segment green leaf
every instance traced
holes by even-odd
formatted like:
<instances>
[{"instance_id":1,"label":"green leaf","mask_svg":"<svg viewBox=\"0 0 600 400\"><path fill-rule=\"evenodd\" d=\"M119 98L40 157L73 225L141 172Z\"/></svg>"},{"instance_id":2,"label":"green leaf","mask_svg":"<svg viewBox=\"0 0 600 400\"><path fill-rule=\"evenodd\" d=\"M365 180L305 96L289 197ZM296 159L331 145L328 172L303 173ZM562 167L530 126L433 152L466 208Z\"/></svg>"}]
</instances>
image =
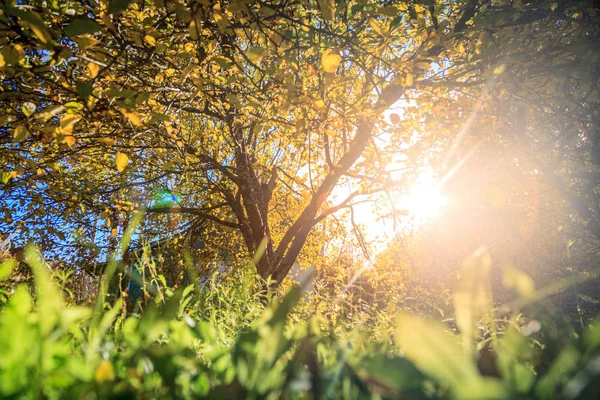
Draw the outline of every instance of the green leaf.
<instances>
[{"instance_id":1,"label":"green leaf","mask_svg":"<svg viewBox=\"0 0 600 400\"><path fill-rule=\"evenodd\" d=\"M77 93L82 100L86 100L92 93L93 91L93 87L91 84L84 82L77 82L76 85L76 89Z\"/></svg>"},{"instance_id":2,"label":"green leaf","mask_svg":"<svg viewBox=\"0 0 600 400\"><path fill-rule=\"evenodd\" d=\"M15 129L13 133L13 138L15 142L21 142L25 140L29 135L29 132L25 126L21 125L20 125L15 128Z\"/></svg>"},{"instance_id":3,"label":"green leaf","mask_svg":"<svg viewBox=\"0 0 600 400\"><path fill-rule=\"evenodd\" d=\"M376 381L379 385L384 385L400 392L412 389L417 389L421 388L425 377L415 366L412 362L405 358L399 357L390 358L382 354L369 357L360 361L361 374L366 382Z\"/></svg>"},{"instance_id":4,"label":"green leaf","mask_svg":"<svg viewBox=\"0 0 600 400\"><path fill-rule=\"evenodd\" d=\"M3 261L0 265L0 281L6 280L12 271L18 264L18 262L14 259L10 258Z\"/></svg>"},{"instance_id":5,"label":"green leaf","mask_svg":"<svg viewBox=\"0 0 600 400\"><path fill-rule=\"evenodd\" d=\"M497 354L497 364L503 376L507 378L506 381L507 386L512 388L518 392L525 393L528 391L535 380L535 374L530 365L530 360L533 360L536 356L527 338L522 335L515 327L511 325L502 337Z\"/></svg>"},{"instance_id":6,"label":"green leaf","mask_svg":"<svg viewBox=\"0 0 600 400\"><path fill-rule=\"evenodd\" d=\"M102 26L93 20L86 18L77 18L70 23L65 30L66 36L77 36L87 34L92 34L101 30Z\"/></svg>"},{"instance_id":7,"label":"green leaf","mask_svg":"<svg viewBox=\"0 0 600 400\"><path fill-rule=\"evenodd\" d=\"M69 109L75 109L79 110L84 108L84 105L78 102L72 101L64 104L65 107Z\"/></svg>"},{"instance_id":8,"label":"green leaf","mask_svg":"<svg viewBox=\"0 0 600 400\"><path fill-rule=\"evenodd\" d=\"M37 295L37 306L39 314L39 322L41 331L44 335L50 333L61 314L63 301L61 293L58 288L52 280L47 266L38 248L31 244L26 247L24 252L25 260L31 269L35 279Z\"/></svg>"},{"instance_id":9,"label":"green leaf","mask_svg":"<svg viewBox=\"0 0 600 400\"><path fill-rule=\"evenodd\" d=\"M508 266L504 268L503 275L503 285L508 288L515 289L519 295L525 299L531 299L534 295L535 290L535 286L533 281L528 275L521 271L515 268Z\"/></svg>"},{"instance_id":10,"label":"green leaf","mask_svg":"<svg viewBox=\"0 0 600 400\"><path fill-rule=\"evenodd\" d=\"M251 48L247 51L247 55L251 62L256 64L261 62L266 52L266 48L262 47L253 47L255 48Z\"/></svg>"},{"instance_id":11,"label":"green leaf","mask_svg":"<svg viewBox=\"0 0 600 400\"><path fill-rule=\"evenodd\" d=\"M454 304L456 316L456 323L460 329L463 340L463 344L470 355L474 356L477 327L480 317L491 309L492 302L491 295L489 291L489 271L491 263L489 254L485 249L481 248L463 261L459 286L454 296Z\"/></svg>"},{"instance_id":12,"label":"green leaf","mask_svg":"<svg viewBox=\"0 0 600 400\"><path fill-rule=\"evenodd\" d=\"M111 1L108 7L108 13L111 14L116 14L121 12L125 10L130 6L131 0L115 0Z\"/></svg>"},{"instance_id":13,"label":"green leaf","mask_svg":"<svg viewBox=\"0 0 600 400\"><path fill-rule=\"evenodd\" d=\"M475 382L480 378L473 360L466 356L460 349L455 338L444 330L442 326L432 321L426 321L416 316L404 314L399 317L395 334L396 340L406 357L416 365L422 372L443 384L455 389L466 383Z\"/></svg>"}]
</instances>

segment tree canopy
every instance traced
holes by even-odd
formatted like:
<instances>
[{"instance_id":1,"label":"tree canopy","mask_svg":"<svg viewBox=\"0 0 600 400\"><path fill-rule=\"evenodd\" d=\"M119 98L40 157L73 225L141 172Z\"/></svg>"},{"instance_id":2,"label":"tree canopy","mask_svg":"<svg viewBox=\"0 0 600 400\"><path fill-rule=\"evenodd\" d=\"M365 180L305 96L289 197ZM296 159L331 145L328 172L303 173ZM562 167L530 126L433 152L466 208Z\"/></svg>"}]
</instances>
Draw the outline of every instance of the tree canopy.
<instances>
[{"instance_id":1,"label":"tree canopy","mask_svg":"<svg viewBox=\"0 0 600 400\"><path fill-rule=\"evenodd\" d=\"M233 248L237 240L255 260L259 274L280 284L298 257L311 257L340 228L330 223L338 212L367 199L399 196L424 168L434 169L448 188L481 199L474 181L493 180L484 190L496 212L530 216L544 204L554 210L543 217L558 227L565 218L592 240L600 239L600 211L598 202L600 150L598 81L600 74L598 7L594 1L498 0L416 1L174 1L102 0L85 2L55 1L3 2L0 8L1 149L0 234L40 240L42 247L77 251L80 256L98 256L97 242L120 235L134 212L146 208L145 234L160 236L177 230L204 237L212 231L215 245ZM456 209L465 219L482 217L481 207L466 208ZM392 219L403 215L392 205Z\"/></svg>"}]
</instances>

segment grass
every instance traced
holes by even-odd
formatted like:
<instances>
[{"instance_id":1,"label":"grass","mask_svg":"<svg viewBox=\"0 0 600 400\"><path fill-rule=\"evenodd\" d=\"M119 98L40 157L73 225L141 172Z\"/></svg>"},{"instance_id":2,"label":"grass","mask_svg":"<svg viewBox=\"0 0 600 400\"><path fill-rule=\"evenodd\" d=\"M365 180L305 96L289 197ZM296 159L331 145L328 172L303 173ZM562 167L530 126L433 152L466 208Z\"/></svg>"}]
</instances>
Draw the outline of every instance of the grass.
<instances>
[{"instance_id":1,"label":"grass","mask_svg":"<svg viewBox=\"0 0 600 400\"><path fill-rule=\"evenodd\" d=\"M34 275L35 285L20 284L7 292L8 301L0 307L0 398L149 398L246 398L250 399L309 398L378 399L383 398L440 399L596 399L600 389L600 324L589 324L581 334L555 314L545 312L543 307L529 307L529 319L518 312L501 315L486 298L485 255L481 254L467 261L462 275L469 274L455 296L456 330L450 325L406 313L383 318L387 323L376 326L365 326L347 316L334 315L330 308L315 315L316 305L302 296L299 288L292 288L283 295L271 293L267 300L251 288L258 283L250 267L240 267L229 278L214 276L202 288L192 285L176 290L161 286L161 295L149 299L142 313L127 312L123 296L109 303L102 288L95 306L85 307L64 301L60 281L52 278L39 252L32 245L25 250L25 261ZM8 259L0 267L0 279L6 279L14 263ZM533 287L521 284L528 291L521 293L522 298L536 299ZM527 278L511 270L512 282Z\"/></svg>"}]
</instances>

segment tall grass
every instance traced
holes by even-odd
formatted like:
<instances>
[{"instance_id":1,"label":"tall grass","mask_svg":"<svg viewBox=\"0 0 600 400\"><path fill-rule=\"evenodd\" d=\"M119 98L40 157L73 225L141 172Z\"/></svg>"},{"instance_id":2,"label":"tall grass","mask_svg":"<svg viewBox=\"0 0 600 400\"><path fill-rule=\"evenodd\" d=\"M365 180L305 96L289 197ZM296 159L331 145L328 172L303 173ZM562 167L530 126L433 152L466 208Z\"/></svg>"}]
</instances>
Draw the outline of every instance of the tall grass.
<instances>
[{"instance_id":1,"label":"tall grass","mask_svg":"<svg viewBox=\"0 0 600 400\"><path fill-rule=\"evenodd\" d=\"M0 398L8 398L290 398L389 398L522 399L527 398L596 399L600 389L600 324L589 324L582 334L540 306L540 292L527 283L527 277L515 270L507 271L506 283L520 289L520 308L493 306L487 283L488 254L479 252L464 262L461 285L454 297L456 317L451 324L429 320L414 314L371 310L352 315L342 313L344 299L330 297L332 308L317 306L312 298L303 297L297 286L283 295L252 290L260 284L250 265L242 265L229 272L213 275L200 286L197 281L176 289L168 287L158 276L148 275L154 292L137 311L127 311L127 298L119 294L112 300L101 287L97 305L86 307L66 302L60 280L53 279L38 249L28 246L24 258L35 279L34 291L25 282L7 292L8 301L0 309ZM0 265L0 279L6 279L16 264L10 258Z\"/></svg>"}]
</instances>

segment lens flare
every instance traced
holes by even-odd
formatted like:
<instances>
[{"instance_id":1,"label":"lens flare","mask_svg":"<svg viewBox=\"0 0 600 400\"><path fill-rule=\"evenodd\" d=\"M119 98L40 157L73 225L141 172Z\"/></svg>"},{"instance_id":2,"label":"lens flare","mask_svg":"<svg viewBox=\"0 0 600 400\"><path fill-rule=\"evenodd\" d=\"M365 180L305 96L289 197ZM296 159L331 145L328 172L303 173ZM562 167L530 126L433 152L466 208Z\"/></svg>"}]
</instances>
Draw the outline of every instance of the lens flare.
<instances>
[{"instance_id":1,"label":"lens flare","mask_svg":"<svg viewBox=\"0 0 600 400\"><path fill-rule=\"evenodd\" d=\"M404 200L403 206L409 213L412 218L418 223L425 222L439 217L442 212L444 207L447 203L447 199L441 192L437 185L429 184L416 184L410 191L408 195Z\"/></svg>"}]
</instances>

